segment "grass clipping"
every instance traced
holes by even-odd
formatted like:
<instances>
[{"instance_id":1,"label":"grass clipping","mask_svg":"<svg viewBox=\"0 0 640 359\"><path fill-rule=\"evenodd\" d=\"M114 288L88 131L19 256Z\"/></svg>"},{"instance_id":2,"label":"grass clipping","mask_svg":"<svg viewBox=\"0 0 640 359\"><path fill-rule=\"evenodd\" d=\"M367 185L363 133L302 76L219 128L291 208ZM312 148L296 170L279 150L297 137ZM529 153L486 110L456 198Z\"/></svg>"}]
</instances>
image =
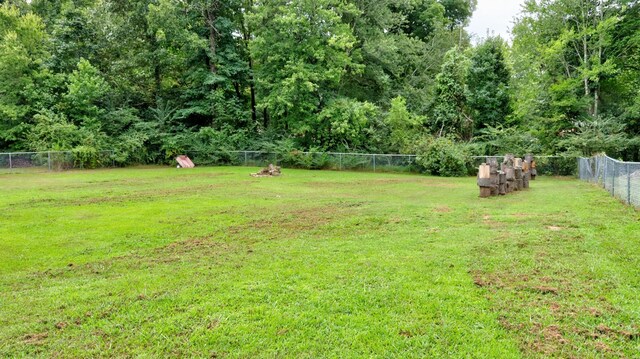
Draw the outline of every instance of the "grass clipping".
<instances>
[{"instance_id":1,"label":"grass clipping","mask_svg":"<svg viewBox=\"0 0 640 359\"><path fill-rule=\"evenodd\" d=\"M269 166L256 173L252 173L251 176L256 178L263 177L274 177L281 176L281 169L279 166L275 166L271 163Z\"/></svg>"}]
</instances>

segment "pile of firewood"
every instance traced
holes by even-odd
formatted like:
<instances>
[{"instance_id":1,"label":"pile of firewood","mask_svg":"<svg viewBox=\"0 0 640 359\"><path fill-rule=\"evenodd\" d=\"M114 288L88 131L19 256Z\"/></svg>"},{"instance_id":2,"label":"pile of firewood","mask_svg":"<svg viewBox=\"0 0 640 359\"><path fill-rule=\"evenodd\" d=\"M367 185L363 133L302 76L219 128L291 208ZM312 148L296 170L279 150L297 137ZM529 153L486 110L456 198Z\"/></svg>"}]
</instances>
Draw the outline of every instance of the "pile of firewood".
<instances>
[{"instance_id":1,"label":"pile of firewood","mask_svg":"<svg viewBox=\"0 0 640 359\"><path fill-rule=\"evenodd\" d=\"M271 163L269 166L263 169L259 172L251 174L252 177L271 177L280 176L281 174L281 169L279 166L275 166Z\"/></svg>"},{"instance_id":2,"label":"pile of firewood","mask_svg":"<svg viewBox=\"0 0 640 359\"><path fill-rule=\"evenodd\" d=\"M528 189L530 180L535 180L537 174L536 163L532 155L525 156L525 160L518 158L511 154L507 154L499 168L498 160L495 158L487 158L487 161L480 166L478 176L478 185L480 188L480 197L484 198L499 195L505 195L513 192Z\"/></svg>"}]
</instances>

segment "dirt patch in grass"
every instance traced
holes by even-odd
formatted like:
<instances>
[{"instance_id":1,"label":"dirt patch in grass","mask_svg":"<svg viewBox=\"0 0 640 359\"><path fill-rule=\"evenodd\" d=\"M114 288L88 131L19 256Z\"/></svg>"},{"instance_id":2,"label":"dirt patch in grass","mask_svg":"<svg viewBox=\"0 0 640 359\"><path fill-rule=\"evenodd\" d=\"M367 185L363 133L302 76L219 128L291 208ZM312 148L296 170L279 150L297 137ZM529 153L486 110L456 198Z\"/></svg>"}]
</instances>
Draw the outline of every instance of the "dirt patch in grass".
<instances>
[{"instance_id":1,"label":"dirt patch in grass","mask_svg":"<svg viewBox=\"0 0 640 359\"><path fill-rule=\"evenodd\" d=\"M479 272L479 271L472 272L474 285L483 288L488 287L503 288L504 284L501 279L497 276L492 274Z\"/></svg>"},{"instance_id":2,"label":"dirt patch in grass","mask_svg":"<svg viewBox=\"0 0 640 359\"><path fill-rule=\"evenodd\" d=\"M48 332L44 332L42 333L28 334L24 336L23 336L22 340L25 344L34 345L39 345L43 344L46 339L48 338Z\"/></svg>"},{"instance_id":3,"label":"dirt patch in grass","mask_svg":"<svg viewBox=\"0 0 640 359\"><path fill-rule=\"evenodd\" d=\"M601 352L608 353L612 351L610 347L606 344L601 342L597 342L595 345L596 350L600 351Z\"/></svg>"},{"instance_id":4,"label":"dirt patch in grass","mask_svg":"<svg viewBox=\"0 0 640 359\"><path fill-rule=\"evenodd\" d=\"M138 191L134 191L113 195L109 195L86 197L71 199L49 198L34 200L28 202L14 203L13 206L24 208L32 208L45 206L56 207L81 206L88 205L113 204L118 204L136 202L136 203L157 201L157 198L195 196L221 188L221 185L211 184L198 186L161 189Z\"/></svg>"},{"instance_id":5,"label":"dirt patch in grass","mask_svg":"<svg viewBox=\"0 0 640 359\"><path fill-rule=\"evenodd\" d=\"M528 351L544 355L545 357L554 356L557 354L562 352L563 348L571 344L563 335L563 333L560 327L556 325L545 326L539 323L534 322L529 331L533 338L524 341L526 342L525 346Z\"/></svg>"},{"instance_id":6,"label":"dirt patch in grass","mask_svg":"<svg viewBox=\"0 0 640 359\"><path fill-rule=\"evenodd\" d=\"M439 206L434 209L435 212L440 213L448 213L452 212L452 209L450 207L446 206Z\"/></svg>"},{"instance_id":7,"label":"dirt patch in grass","mask_svg":"<svg viewBox=\"0 0 640 359\"><path fill-rule=\"evenodd\" d=\"M209 185L205 185L154 190L137 191L113 196L92 198L75 200L69 202L65 205L84 205L91 204L114 203L137 202L145 202L154 201L161 197L171 197L175 196L179 197L186 196L193 196L220 188L220 185L210 184Z\"/></svg>"},{"instance_id":8,"label":"dirt patch in grass","mask_svg":"<svg viewBox=\"0 0 640 359\"><path fill-rule=\"evenodd\" d=\"M280 214L249 222L241 225L229 227L226 232L229 236L246 238L250 237L261 236L267 239L288 238L298 235L302 232L315 230L340 218L344 218L345 213L359 206L349 207L330 205L326 206L319 206L285 211Z\"/></svg>"},{"instance_id":9,"label":"dirt patch in grass","mask_svg":"<svg viewBox=\"0 0 640 359\"><path fill-rule=\"evenodd\" d=\"M560 344L566 344L568 343L566 339L565 340L558 326L554 325L553 325L546 327L543 332L543 333L545 340L558 342Z\"/></svg>"},{"instance_id":10,"label":"dirt patch in grass","mask_svg":"<svg viewBox=\"0 0 640 359\"><path fill-rule=\"evenodd\" d=\"M595 339L605 337L615 338L623 340L627 340L632 341L640 338L640 332L636 331L632 332L632 331L623 330L610 328L610 327L604 324L599 324L593 331L583 330L577 330L578 334L580 334L588 338Z\"/></svg>"},{"instance_id":11,"label":"dirt patch in grass","mask_svg":"<svg viewBox=\"0 0 640 359\"><path fill-rule=\"evenodd\" d=\"M220 242L213 241L211 237L200 237L196 238L193 238L181 241L173 242L167 245L156 250L156 251L163 252L179 253L190 252L197 249L199 250L204 249L220 249L225 250L229 248L229 244Z\"/></svg>"},{"instance_id":12,"label":"dirt patch in grass","mask_svg":"<svg viewBox=\"0 0 640 359\"><path fill-rule=\"evenodd\" d=\"M545 295L549 294L556 295L558 294L559 290L558 288L546 286L537 286L532 288L535 291Z\"/></svg>"},{"instance_id":13,"label":"dirt patch in grass","mask_svg":"<svg viewBox=\"0 0 640 359\"><path fill-rule=\"evenodd\" d=\"M565 228L557 226L547 226L547 229L553 232L558 232L564 230Z\"/></svg>"},{"instance_id":14,"label":"dirt patch in grass","mask_svg":"<svg viewBox=\"0 0 640 359\"><path fill-rule=\"evenodd\" d=\"M515 213L511 215L516 218L530 218L534 216L532 214L524 213Z\"/></svg>"},{"instance_id":15,"label":"dirt patch in grass","mask_svg":"<svg viewBox=\"0 0 640 359\"><path fill-rule=\"evenodd\" d=\"M459 188L459 185L452 183L447 183L442 180L434 180L427 177L411 176L407 176L407 178L382 178L366 180L361 180L350 182L313 181L307 182L309 186L321 188L332 187L348 187L367 188L379 186L405 184L414 184L423 185L436 188Z\"/></svg>"}]
</instances>

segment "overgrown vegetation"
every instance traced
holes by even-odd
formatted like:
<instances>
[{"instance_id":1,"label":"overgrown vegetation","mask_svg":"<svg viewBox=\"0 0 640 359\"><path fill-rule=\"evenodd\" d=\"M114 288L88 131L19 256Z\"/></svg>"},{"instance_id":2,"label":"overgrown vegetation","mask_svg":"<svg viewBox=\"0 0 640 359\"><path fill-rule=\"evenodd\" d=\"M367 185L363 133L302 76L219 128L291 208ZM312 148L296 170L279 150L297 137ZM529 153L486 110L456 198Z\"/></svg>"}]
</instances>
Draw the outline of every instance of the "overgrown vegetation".
<instances>
[{"instance_id":1,"label":"overgrown vegetation","mask_svg":"<svg viewBox=\"0 0 640 359\"><path fill-rule=\"evenodd\" d=\"M515 25L513 45L492 37L472 47L464 27L475 9L475 0L357 1L138 0L130 1L92 0L7 0L0 5L0 149L6 150L74 150L84 153L114 149L116 163L157 163L187 150L264 149L278 143L293 144L286 149L384 153L405 153L419 150L434 137L447 137L476 156L530 148L538 154L612 152L621 158L638 159L638 142L629 140L640 133L639 82L638 2L626 0L598 1L565 0L538 2L529 0ZM588 124L601 136L595 142Z\"/></svg>"},{"instance_id":2,"label":"overgrown vegetation","mask_svg":"<svg viewBox=\"0 0 640 359\"><path fill-rule=\"evenodd\" d=\"M623 206L601 189L573 180L538 178L529 191L502 198L478 201L475 181L410 175L286 170L282 178L254 179L248 176L253 168L201 168L190 171L162 168L144 168L0 176L4 190L0 206L4 216L0 230L0 351L1 357L213 357L457 357L517 358L546 357L635 357L639 349L640 285L640 223L638 213Z\"/></svg>"}]
</instances>

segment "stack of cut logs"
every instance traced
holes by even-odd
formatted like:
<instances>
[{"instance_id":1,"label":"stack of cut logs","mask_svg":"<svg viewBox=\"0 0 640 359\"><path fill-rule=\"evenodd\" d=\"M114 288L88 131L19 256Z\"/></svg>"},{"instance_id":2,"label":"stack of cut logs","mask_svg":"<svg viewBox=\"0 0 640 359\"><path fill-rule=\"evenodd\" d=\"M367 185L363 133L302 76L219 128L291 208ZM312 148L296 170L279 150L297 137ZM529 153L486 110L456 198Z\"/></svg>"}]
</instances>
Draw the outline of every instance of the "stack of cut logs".
<instances>
[{"instance_id":1,"label":"stack of cut logs","mask_svg":"<svg viewBox=\"0 0 640 359\"><path fill-rule=\"evenodd\" d=\"M511 154L507 154L499 168L498 159L495 157L488 157L486 162L479 166L478 180L478 184L480 188L480 197L484 198L499 195L505 195L512 192L528 189L530 180L535 180L537 175L536 164L533 155L526 155L524 162L521 158L517 158Z\"/></svg>"}]
</instances>

